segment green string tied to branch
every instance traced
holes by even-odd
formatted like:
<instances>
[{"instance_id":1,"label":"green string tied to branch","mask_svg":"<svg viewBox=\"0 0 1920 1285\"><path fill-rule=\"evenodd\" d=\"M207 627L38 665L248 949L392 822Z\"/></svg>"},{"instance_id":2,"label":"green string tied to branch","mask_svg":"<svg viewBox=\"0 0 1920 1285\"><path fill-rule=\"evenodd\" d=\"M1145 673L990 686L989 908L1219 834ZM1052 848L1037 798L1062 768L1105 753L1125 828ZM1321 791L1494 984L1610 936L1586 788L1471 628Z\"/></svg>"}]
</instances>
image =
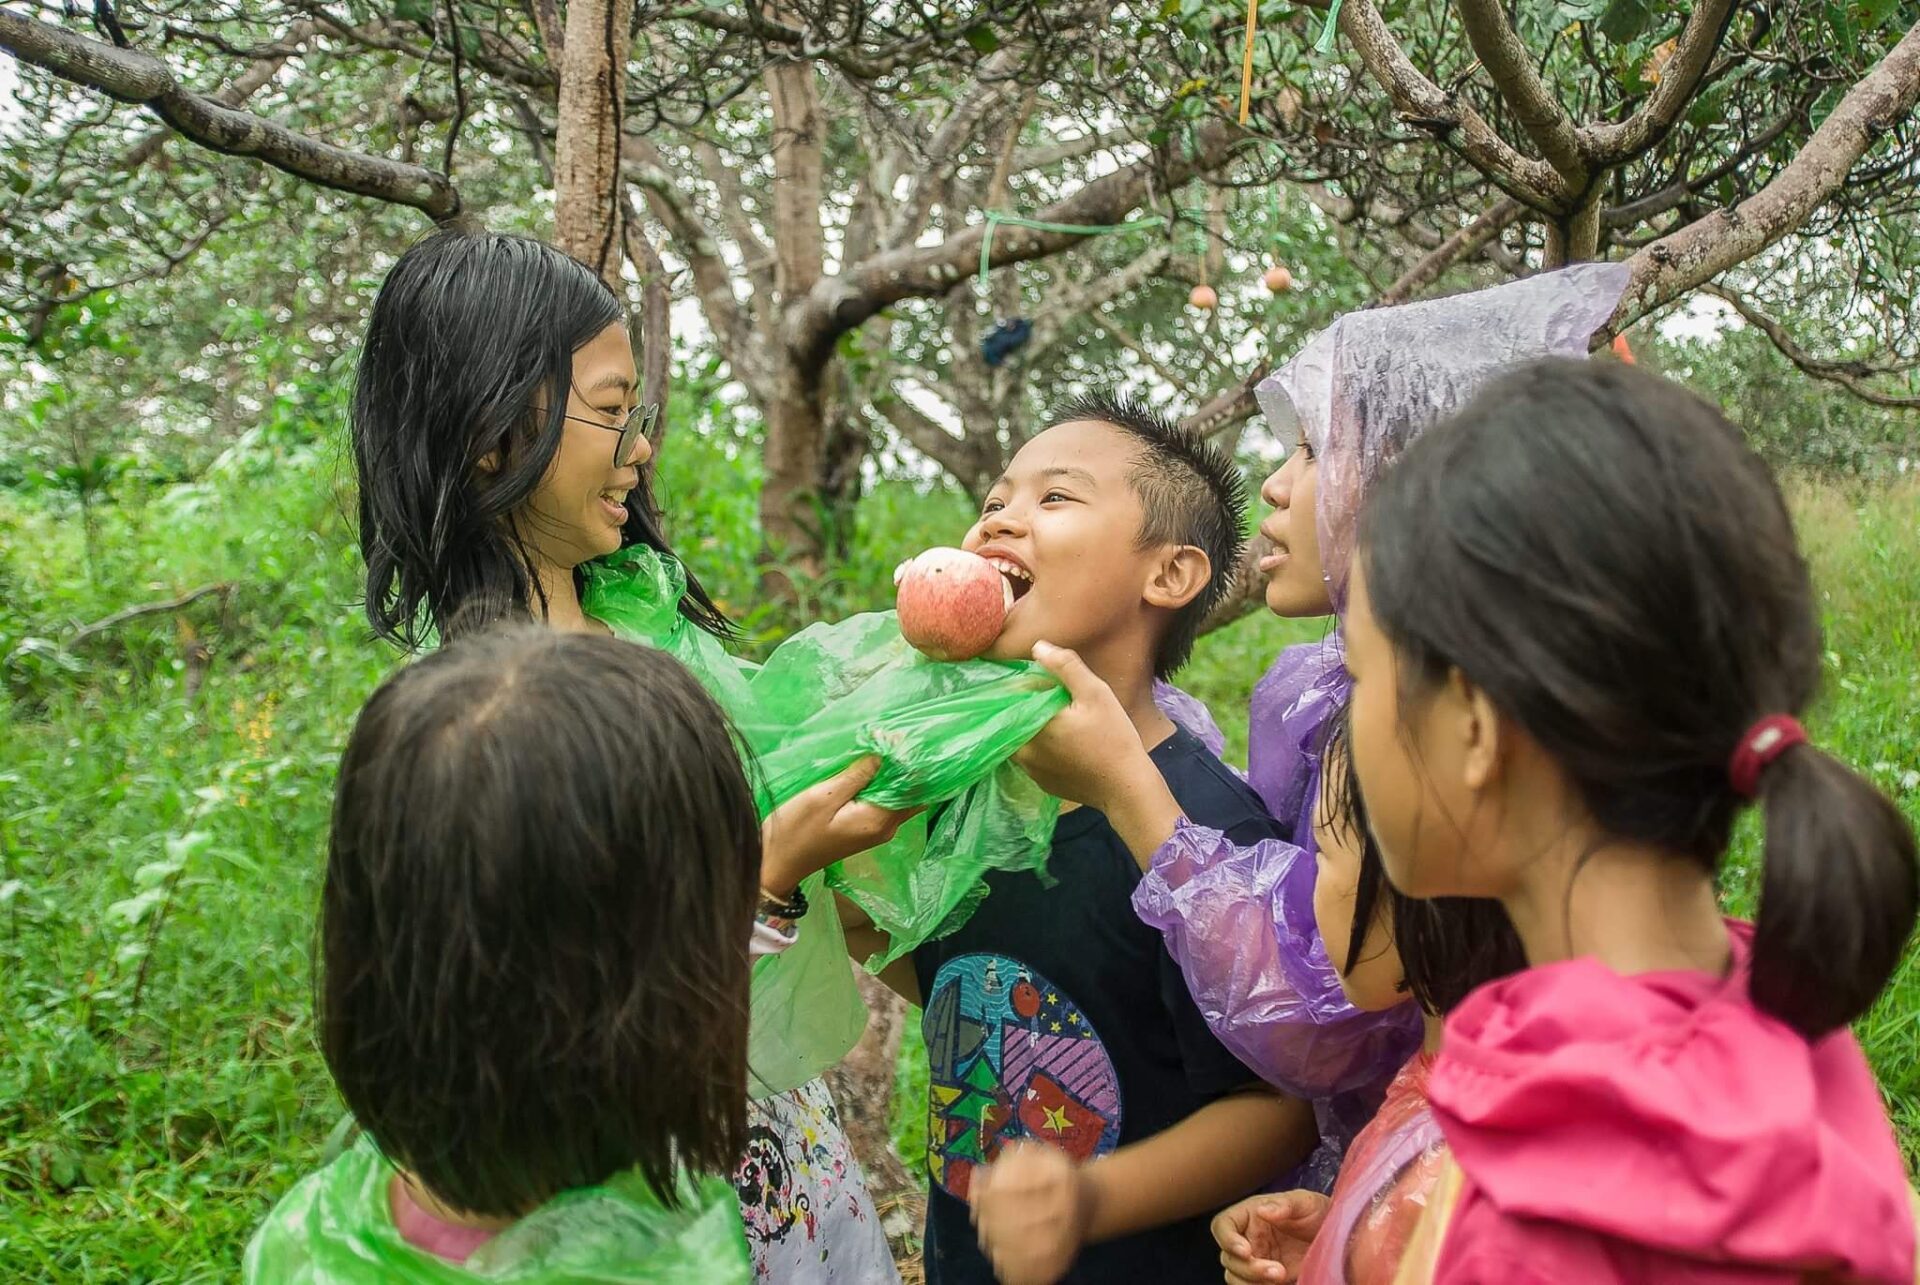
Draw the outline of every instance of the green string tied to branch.
<instances>
[{"instance_id":1,"label":"green string tied to branch","mask_svg":"<svg viewBox=\"0 0 1920 1285\"><path fill-rule=\"evenodd\" d=\"M1148 217L1110 225L1081 225L1057 223L1020 217L990 210L986 215L985 230L982 242L978 279L983 289L987 286L991 264L990 257L996 227L1003 224L1033 230L1085 236L1093 236L1167 226L1171 220L1159 217Z\"/></svg>"},{"instance_id":2,"label":"green string tied to branch","mask_svg":"<svg viewBox=\"0 0 1920 1285\"><path fill-rule=\"evenodd\" d=\"M1321 32L1314 46L1315 53L1324 56L1331 51L1337 30L1337 26L1342 6L1342 0L1332 0L1327 12L1327 16Z\"/></svg>"}]
</instances>

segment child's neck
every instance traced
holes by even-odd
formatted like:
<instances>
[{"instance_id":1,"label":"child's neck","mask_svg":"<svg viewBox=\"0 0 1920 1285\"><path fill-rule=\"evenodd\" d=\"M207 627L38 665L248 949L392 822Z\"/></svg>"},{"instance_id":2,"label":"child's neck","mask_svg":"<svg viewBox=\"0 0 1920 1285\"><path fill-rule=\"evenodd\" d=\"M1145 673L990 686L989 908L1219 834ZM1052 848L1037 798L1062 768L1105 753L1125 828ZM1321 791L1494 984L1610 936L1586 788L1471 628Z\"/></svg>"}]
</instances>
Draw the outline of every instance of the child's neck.
<instances>
[{"instance_id":1,"label":"child's neck","mask_svg":"<svg viewBox=\"0 0 1920 1285\"><path fill-rule=\"evenodd\" d=\"M1081 654L1089 668L1109 686L1128 715L1145 748L1152 750L1174 732L1175 726L1158 707L1153 698L1154 675L1150 657L1132 653L1116 656L1091 648Z\"/></svg>"},{"instance_id":2,"label":"child's neck","mask_svg":"<svg viewBox=\"0 0 1920 1285\"><path fill-rule=\"evenodd\" d=\"M1532 965L1591 956L1621 975L1670 970L1696 970L1722 975L1730 965L1731 947L1710 876L1688 857L1648 845L1601 839L1580 827L1526 866L1518 887L1501 898Z\"/></svg>"},{"instance_id":3,"label":"child's neck","mask_svg":"<svg viewBox=\"0 0 1920 1285\"><path fill-rule=\"evenodd\" d=\"M605 626L585 614L580 603L572 567L561 567L536 557L533 561L533 571L545 603L545 624L562 632L601 633L609 632ZM540 602L537 598L530 606L538 614Z\"/></svg>"},{"instance_id":4,"label":"child's neck","mask_svg":"<svg viewBox=\"0 0 1920 1285\"><path fill-rule=\"evenodd\" d=\"M495 1233L512 1225L517 1220L509 1217L493 1217L471 1214L456 1210L438 1199L412 1175L404 1171L398 1171L394 1179L404 1188L407 1198L419 1209L438 1221L454 1226Z\"/></svg>"},{"instance_id":5,"label":"child's neck","mask_svg":"<svg viewBox=\"0 0 1920 1285\"><path fill-rule=\"evenodd\" d=\"M1422 1052L1429 1054L1438 1053L1442 1043L1445 1021L1445 1017L1422 1010L1423 1029Z\"/></svg>"}]
</instances>

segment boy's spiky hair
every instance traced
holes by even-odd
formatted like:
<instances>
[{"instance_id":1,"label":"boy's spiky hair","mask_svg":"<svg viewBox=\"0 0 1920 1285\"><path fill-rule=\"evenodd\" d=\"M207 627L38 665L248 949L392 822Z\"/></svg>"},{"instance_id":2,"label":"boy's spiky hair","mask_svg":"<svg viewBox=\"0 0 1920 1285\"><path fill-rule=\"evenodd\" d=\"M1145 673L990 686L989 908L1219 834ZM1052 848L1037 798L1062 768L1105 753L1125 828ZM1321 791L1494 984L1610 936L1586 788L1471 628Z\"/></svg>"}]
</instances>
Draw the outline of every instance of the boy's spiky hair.
<instances>
[{"instance_id":1,"label":"boy's spiky hair","mask_svg":"<svg viewBox=\"0 0 1920 1285\"><path fill-rule=\"evenodd\" d=\"M1165 679L1188 660L1204 618L1230 587L1246 542L1242 523L1247 501L1244 480L1232 459L1201 436L1123 394L1087 394L1060 404L1046 420L1050 426L1078 422L1107 423L1138 443L1139 455L1128 477L1145 510L1138 543L1143 547L1158 544L1191 545L1204 551L1212 572L1205 589L1177 613L1155 650L1155 675Z\"/></svg>"}]
</instances>

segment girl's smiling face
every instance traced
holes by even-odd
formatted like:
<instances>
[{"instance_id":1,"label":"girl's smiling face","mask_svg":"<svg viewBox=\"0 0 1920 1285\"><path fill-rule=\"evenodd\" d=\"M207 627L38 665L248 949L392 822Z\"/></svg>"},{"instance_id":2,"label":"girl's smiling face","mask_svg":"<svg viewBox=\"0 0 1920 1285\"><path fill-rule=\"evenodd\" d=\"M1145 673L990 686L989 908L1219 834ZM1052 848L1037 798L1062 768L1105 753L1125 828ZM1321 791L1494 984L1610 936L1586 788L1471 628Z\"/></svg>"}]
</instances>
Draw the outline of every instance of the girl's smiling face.
<instances>
[{"instance_id":1,"label":"girl's smiling face","mask_svg":"<svg viewBox=\"0 0 1920 1285\"><path fill-rule=\"evenodd\" d=\"M627 495L639 485L640 471L652 458L652 447L643 436L636 441L629 459L615 460L621 429L638 396L636 370L625 326L614 322L573 353L571 380L560 444L544 476L520 513L522 534L537 561L562 571L619 550L628 518ZM535 407L535 415L544 418L546 407Z\"/></svg>"},{"instance_id":2,"label":"girl's smiling face","mask_svg":"<svg viewBox=\"0 0 1920 1285\"><path fill-rule=\"evenodd\" d=\"M1260 533L1273 543L1274 551L1262 558L1258 570L1266 577L1265 600L1269 610L1281 617L1300 618L1328 615L1333 610L1320 551L1316 513L1318 465L1303 433L1282 466L1267 478L1261 488L1261 498L1274 509L1259 525Z\"/></svg>"}]
</instances>

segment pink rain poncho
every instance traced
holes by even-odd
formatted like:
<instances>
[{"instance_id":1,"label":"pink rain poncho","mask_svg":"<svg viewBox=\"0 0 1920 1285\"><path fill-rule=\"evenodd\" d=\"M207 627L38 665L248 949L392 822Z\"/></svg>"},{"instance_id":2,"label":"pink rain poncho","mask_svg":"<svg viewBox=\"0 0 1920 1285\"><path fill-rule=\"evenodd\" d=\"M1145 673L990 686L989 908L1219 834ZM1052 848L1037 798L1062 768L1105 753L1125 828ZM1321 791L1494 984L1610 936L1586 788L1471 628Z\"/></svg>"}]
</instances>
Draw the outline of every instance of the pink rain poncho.
<instances>
[{"instance_id":1,"label":"pink rain poncho","mask_svg":"<svg viewBox=\"0 0 1920 1285\"><path fill-rule=\"evenodd\" d=\"M1328 1191L1347 1143L1378 1107L1386 1085L1417 1048L1421 1022L1411 1002L1384 1013L1363 1013L1347 1003L1314 921L1311 816L1318 789L1320 728L1347 696L1338 635L1321 642L1285 649L1254 691L1250 709L1249 780L1278 820L1292 823L1296 843L1273 840L1242 849L1214 830L1184 823L1154 857L1133 898L1141 919L1161 930L1213 1032L1248 1066L1282 1090L1314 1101L1323 1143L1293 1184ZM1304 434L1318 462L1316 522L1332 603L1343 611L1356 513L1372 482L1419 431L1456 410L1503 367L1540 356L1585 354L1590 335L1610 315L1626 287L1628 269L1618 264L1585 264L1471 294L1347 315L1319 334L1255 391L1272 429L1287 444Z\"/></svg>"}]
</instances>

